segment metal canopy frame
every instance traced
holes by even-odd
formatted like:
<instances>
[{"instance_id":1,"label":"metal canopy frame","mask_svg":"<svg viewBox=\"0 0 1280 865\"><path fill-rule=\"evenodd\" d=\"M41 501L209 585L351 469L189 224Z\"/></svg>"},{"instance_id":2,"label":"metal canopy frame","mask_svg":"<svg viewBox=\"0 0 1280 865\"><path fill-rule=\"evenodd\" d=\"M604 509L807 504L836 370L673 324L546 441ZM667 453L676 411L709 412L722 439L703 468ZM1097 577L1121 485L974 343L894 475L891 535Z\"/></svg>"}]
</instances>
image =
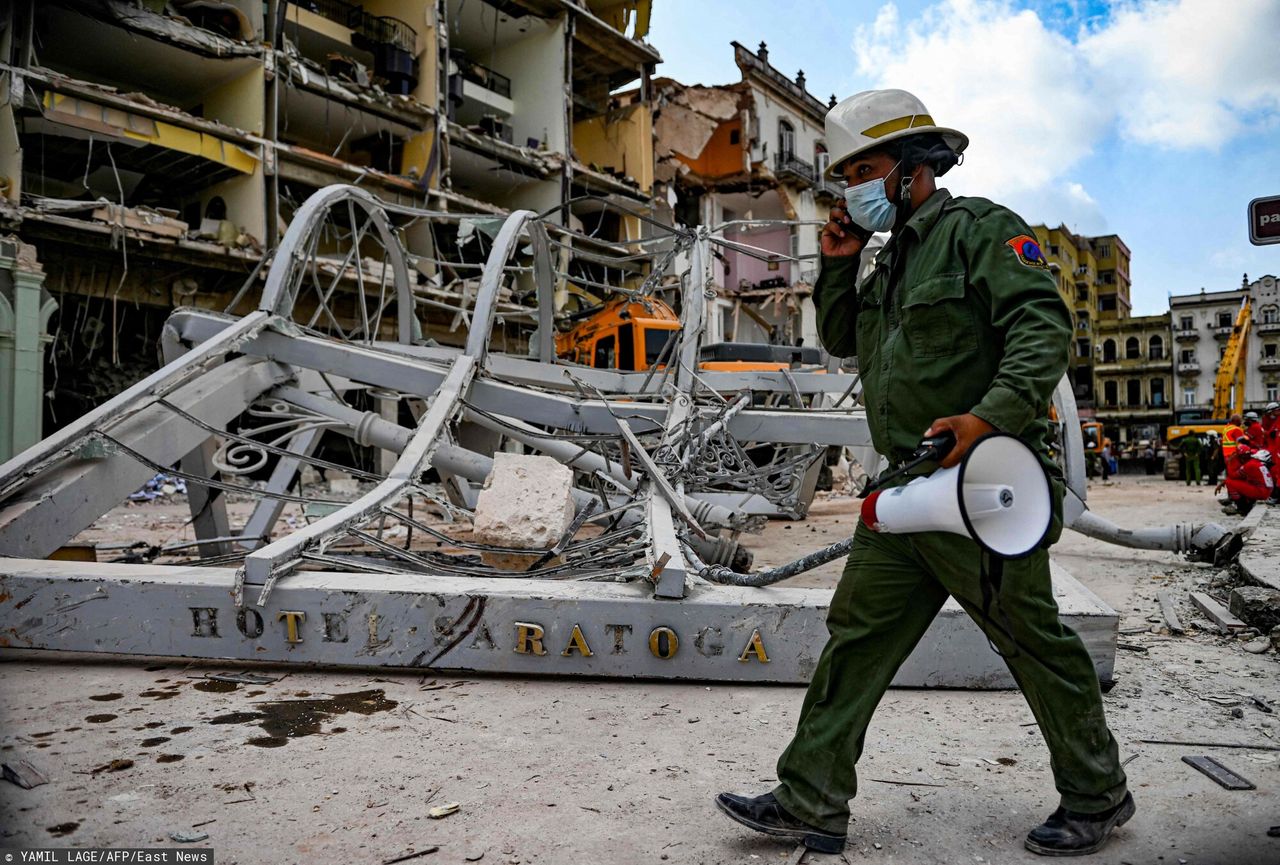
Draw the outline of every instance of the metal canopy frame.
<instances>
[{"instance_id":1,"label":"metal canopy frame","mask_svg":"<svg viewBox=\"0 0 1280 865\"><path fill-rule=\"evenodd\" d=\"M720 565L749 566L738 535L763 514L782 513L764 468L747 466L748 486L737 493L716 488L717 472L750 442L809 449L819 455L827 445L871 448L863 411L844 401L859 390L857 377L834 369L738 373L699 371L698 361L716 232L648 225L653 235L630 247L611 246L523 210L500 222L386 205L359 188L338 185L319 190L297 211L268 270L257 310L242 318L196 309L177 310L165 328L165 367L0 468L0 555L18 557L0 562L0 645L321 663L361 663L464 669L798 682L806 680L825 637L826 590L731 588L710 583ZM492 470L492 453L505 442L556 458L575 470L578 519L552 551L523 573L486 566L478 554L522 552L475 542L426 516L467 523L470 496ZM634 373L586 368L554 359L555 294L567 284L609 285L639 300L678 288L682 326L669 363ZM197 544L176 564L126 564L41 562L158 471L186 477ZM1013 683L959 608L947 609L897 684L1004 687ZM1063 615L1085 638L1104 677L1113 661L1116 615L1065 573L1055 572ZM1074 404L1062 386L1057 401L1075 521L1087 514ZM385 473L335 465L317 449L326 433L396 455ZM306 466L347 471L370 486L352 502L336 502L300 486L298 473ZM444 308L467 336L461 349L424 343L419 315ZM528 356L490 352L500 324L507 331L522 326ZM259 503L239 531L229 523L227 494L252 493ZM275 537L282 509L302 504L312 521ZM424 231L430 241L409 254L403 236ZM444 486L424 481L433 470Z\"/></svg>"}]
</instances>

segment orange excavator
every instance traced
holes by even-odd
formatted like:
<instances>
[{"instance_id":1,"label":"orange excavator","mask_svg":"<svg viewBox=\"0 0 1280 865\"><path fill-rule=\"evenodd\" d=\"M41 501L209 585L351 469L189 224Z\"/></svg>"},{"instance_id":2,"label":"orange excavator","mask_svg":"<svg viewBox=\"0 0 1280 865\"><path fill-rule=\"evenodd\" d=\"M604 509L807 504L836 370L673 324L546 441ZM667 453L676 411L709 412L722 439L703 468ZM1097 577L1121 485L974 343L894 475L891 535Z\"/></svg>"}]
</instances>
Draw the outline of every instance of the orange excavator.
<instances>
[{"instance_id":1,"label":"orange excavator","mask_svg":"<svg viewBox=\"0 0 1280 865\"><path fill-rule=\"evenodd\" d=\"M680 319L667 304L655 298L633 299L623 297L611 301L556 337L556 353L560 358L596 368L626 371L643 371L655 365L663 366L668 361L671 350L668 345L680 328ZM798 366L819 367L823 361L818 348L750 343L718 343L702 346L699 369L726 371L777 371Z\"/></svg>"}]
</instances>

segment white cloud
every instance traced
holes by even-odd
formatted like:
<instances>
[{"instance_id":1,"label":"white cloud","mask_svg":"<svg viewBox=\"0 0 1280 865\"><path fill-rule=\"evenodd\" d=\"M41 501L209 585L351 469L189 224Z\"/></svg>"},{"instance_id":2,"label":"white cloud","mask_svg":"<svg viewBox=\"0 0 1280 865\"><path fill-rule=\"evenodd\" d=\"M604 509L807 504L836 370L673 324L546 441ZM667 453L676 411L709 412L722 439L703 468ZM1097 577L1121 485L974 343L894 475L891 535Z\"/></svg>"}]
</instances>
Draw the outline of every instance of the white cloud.
<instances>
[{"instance_id":1,"label":"white cloud","mask_svg":"<svg viewBox=\"0 0 1280 865\"><path fill-rule=\"evenodd\" d=\"M1173 148L1214 148L1254 126L1275 126L1280 114L1280 55L1273 38L1280 30L1280 0L1134 0L1118 4L1109 16L1084 27L1073 40L1047 26L1035 11L1017 8L1010 0L942 0L906 22L892 2L883 6L873 23L857 28L853 44L859 72L879 87L902 87L920 96L939 123L962 129L972 141L963 166L945 179L951 189L1001 199L1032 221L1064 221L1087 233L1105 230L1100 210L1083 186L1067 178L1074 167L1114 134L1139 145Z\"/></svg>"},{"instance_id":2,"label":"white cloud","mask_svg":"<svg viewBox=\"0 0 1280 865\"><path fill-rule=\"evenodd\" d=\"M1217 147L1242 131L1250 115L1280 111L1280 48L1275 41L1280 31L1280 2L1276 0L1184 0L1160 3L1147 2L1122 5L1105 25L1083 34L1077 47L1092 71L1098 96L1114 97L1117 120L1124 136L1142 143L1170 147Z\"/></svg>"}]
</instances>

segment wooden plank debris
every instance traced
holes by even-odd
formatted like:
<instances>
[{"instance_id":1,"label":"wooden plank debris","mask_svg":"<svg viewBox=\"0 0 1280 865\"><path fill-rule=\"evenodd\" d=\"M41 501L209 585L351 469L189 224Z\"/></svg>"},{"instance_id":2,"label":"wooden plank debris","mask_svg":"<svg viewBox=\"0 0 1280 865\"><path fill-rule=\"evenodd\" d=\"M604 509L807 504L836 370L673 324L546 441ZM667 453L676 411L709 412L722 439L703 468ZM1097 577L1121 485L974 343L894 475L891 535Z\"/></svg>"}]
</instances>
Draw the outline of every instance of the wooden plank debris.
<instances>
[{"instance_id":1,"label":"wooden plank debris","mask_svg":"<svg viewBox=\"0 0 1280 865\"><path fill-rule=\"evenodd\" d=\"M1205 774L1225 789L1234 790L1256 790L1256 785L1228 768L1214 758L1207 756L1183 756L1182 761Z\"/></svg>"},{"instance_id":2,"label":"wooden plank debris","mask_svg":"<svg viewBox=\"0 0 1280 865\"><path fill-rule=\"evenodd\" d=\"M1191 601L1199 609L1225 633L1231 633L1246 628L1245 623L1237 618L1207 594L1200 592L1191 592L1190 597Z\"/></svg>"},{"instance_id":3,"label":"wooden plank debris","mask_svg":"<svg viewBox=\"0 0 1280 865\"><path fill-rule=\"evenodd\" d=\"M1162 614L1164 618L1169 631L1174 634L1182 634L1185 630L1177 615L1174 601L1171 595L1168 591L1161 591L1157 593L1157 599L1160 605Z\"/></svg>"}]
</instances>

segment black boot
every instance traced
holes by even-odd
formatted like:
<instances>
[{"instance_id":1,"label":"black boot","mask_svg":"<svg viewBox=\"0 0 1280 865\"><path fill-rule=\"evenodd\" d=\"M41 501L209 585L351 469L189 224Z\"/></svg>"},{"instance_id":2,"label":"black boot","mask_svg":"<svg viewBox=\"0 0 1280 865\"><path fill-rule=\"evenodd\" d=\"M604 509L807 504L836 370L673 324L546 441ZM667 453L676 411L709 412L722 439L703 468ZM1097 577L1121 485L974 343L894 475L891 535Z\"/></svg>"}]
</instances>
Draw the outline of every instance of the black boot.
<instances>
[{"instance_id":1,"label":"black boot","mask_svg":"<svg viewBox=\"0 0 1280 865\"><path fill-rule=\"evenodd\" d=\"M1094 853L1104 846L1114 829L1128 821L1136 813L1132 796L1128 792L1120 804L1107 811L1096 814L1082 814L1059 807L1043 824L1030 832L1025 841L1026 848L1038 854L1049 856L1070 856Z\"/></svg>"},{"instance_id":2,"label":"black boot","mask_svg":"<svg viewBox=\"0 0 1280 865\"><path fill-rule=\"evenodd\" d=\"M773 836L798 839L807 848L823 853L833 854L841 852L845 848L846 836L819 829L800 820L784 809L771 792L750 798L722 792L716 798L716 805L730 818L754 830Z\"/></svg>"}]
</instances>

